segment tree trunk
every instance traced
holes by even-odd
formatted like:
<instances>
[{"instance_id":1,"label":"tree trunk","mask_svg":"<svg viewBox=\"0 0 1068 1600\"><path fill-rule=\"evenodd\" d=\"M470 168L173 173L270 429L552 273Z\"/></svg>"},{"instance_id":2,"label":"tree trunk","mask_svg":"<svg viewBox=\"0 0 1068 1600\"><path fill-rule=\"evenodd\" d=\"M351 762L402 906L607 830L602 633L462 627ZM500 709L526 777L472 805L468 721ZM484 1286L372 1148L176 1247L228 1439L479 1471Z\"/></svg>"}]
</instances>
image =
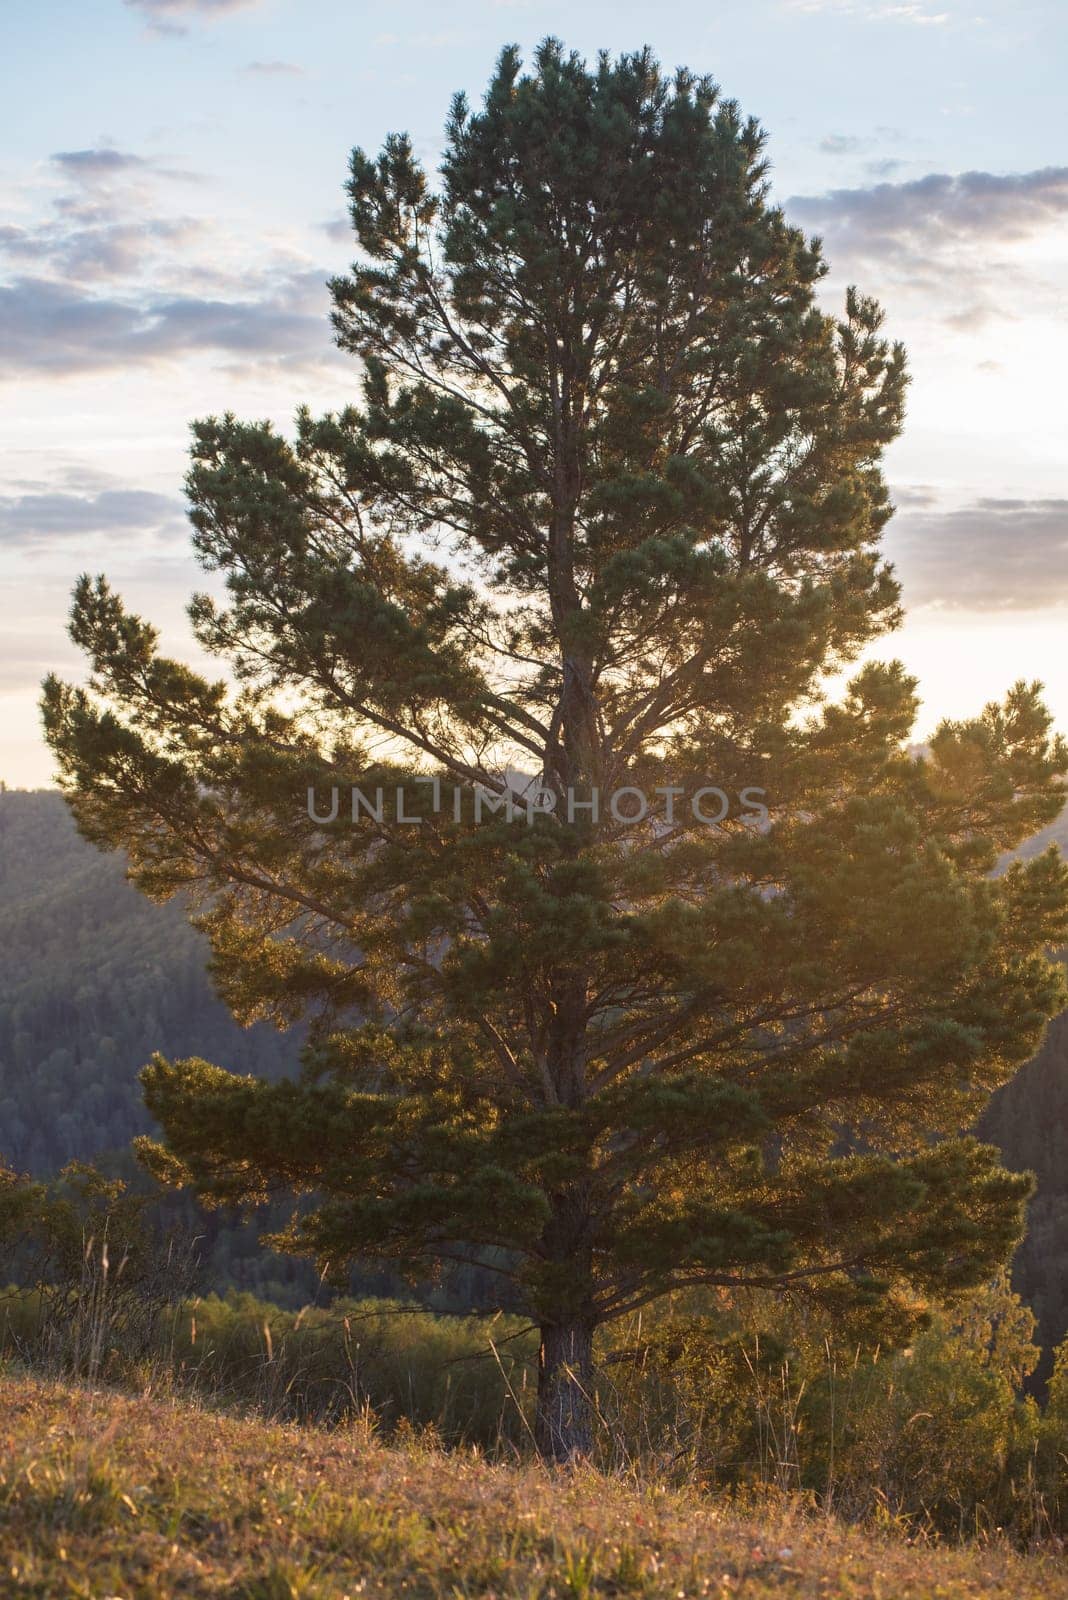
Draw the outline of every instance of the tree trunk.
<instances>
[{"instance_id":1,"label":"tree trunk","mask_svg":"<svg viewBox=\"0 0 1068 1600\"><path fill-rule=\"evenodd\" d=\"M535 1433L535 1441L542 1459L559 1463L572 1461L589 1455L592 1449L592 1353L593 1329L587 1323L545 1324L541 1329Z\"/></svg>"}]
</instances>

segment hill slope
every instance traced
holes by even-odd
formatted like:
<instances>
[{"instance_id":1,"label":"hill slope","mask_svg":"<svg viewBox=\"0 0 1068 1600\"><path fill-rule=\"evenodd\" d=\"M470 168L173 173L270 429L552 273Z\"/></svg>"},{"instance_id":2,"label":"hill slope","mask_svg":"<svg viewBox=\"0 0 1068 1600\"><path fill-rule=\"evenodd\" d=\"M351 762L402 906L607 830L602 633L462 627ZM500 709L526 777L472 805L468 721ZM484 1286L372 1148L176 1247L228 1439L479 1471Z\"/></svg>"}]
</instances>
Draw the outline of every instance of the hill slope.
<instances>
[{"instance_id":1,"label":"hill slope","mask_svg":"<svg viewBox=\"0 0 1068 1600\"><path fill-rule=\"evenodd\" d=\"M155 1049L170 1055L198 1054L235 1070L278 1076L296 1063L296 1042L263 1025L242 1031L213 993L205 970L206 943L189 925L180 904L153 905L126 882L122 857L99 853L79 836L59 792L0 791L0 1132L0 1154L20 1169L48 1175L71 1159L86 1159L123 1146L150 1126L135 1076Z\"/></svg>"},{"instance_id":2,"label":"hill slope","mask_svg":"<svg viewBox=\"0 0 1068 1600\"><path fill-rule=\"evenodd\" d=\"M1039 1323L1039 1337L1047 1353L1037 1377L1044 1382L1049 1370L1049 1350L1068 1333L1068 1012L1051 1022L1040 1050L993 1099L979 1124L979 1135L999 1146L1006 1164L1015 1170L1035 1172L1038 1188L1030 1204L1027 1233L1013 1263L1013 1286L1031 1306Z\"/></svg>"},{"instance_id":3,"label":"hill slope","mask_svg":"<svg viewBox=\"0 0 1068 1600\"><path fill-rule=\"evenodd\" d=\"M801 1514L774 1503L750 1518L708 1498L577 1470L552 1474L537 1466L492 1466L469 1454L446 1454L420 1442L388 1449L358 1429L329 1433L244 1421L161 1400L128 1398L0 1377L0 1570L10 1599L33 1596L244 1597L248 1600L338 1600L342 1597L487 1596L582 1600L633 1594L652 1600L743 1594L753 1600L830 1597L854 1600L939 1596L941 1600L1068 1600L1068 1576L1062 1563L994 1548L939 1549Z\"/></svg>"}]
</instances>

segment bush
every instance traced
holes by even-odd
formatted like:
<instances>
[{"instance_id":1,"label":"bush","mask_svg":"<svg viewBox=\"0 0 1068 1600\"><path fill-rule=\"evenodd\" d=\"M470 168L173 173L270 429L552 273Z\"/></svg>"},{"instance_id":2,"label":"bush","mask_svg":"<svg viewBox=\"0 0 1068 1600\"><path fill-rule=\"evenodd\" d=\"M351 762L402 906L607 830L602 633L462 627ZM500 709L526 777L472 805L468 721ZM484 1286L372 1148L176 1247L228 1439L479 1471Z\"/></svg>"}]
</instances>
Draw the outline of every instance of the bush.
<instances>
[{"instance_id":1,"label":"bush","mask_svg":"<svg viewBox=\"0 0 1068 1600\"><path fill-rule=\"evenodd\" d=\"M402 1423L418 1429L433 1428L446 1442L492 1445L523 1440L530 1386L527 1371L537 1340L515 1320L444 1315L413 1304L384 1300L336 1300L328 1309L306 1308L296 1314L259 1301L250 1294L232 1293L190 1301L177 1321L171 1355L175 1380L217 1400L246 1405L276 1416L302 1421L333 1422L368 1407L387 1432Z\"/></svg>"},{"instance_id":2,"label":"bush","mask_svg":"<svg viewBox=\"0 0 1068 1600\"><path fill-rule=\"evenodd\" d=\"M0 1295L0 1348L36 1366L95 1381L100 1376L122 1381L158 1352L168 1320L190 1289L196 1264L191 1241L175 1238L162 1250L144 1224L145 1198L130 1194L122 1180L105 1178L91 1166L72 1162L51 1185L28 1180L0 1164L0 1281L17 1279L20 1286Z\"/></svg>"},{"instance_id":3,"label":"bush","mask_svg":"<svg viewBox=\"0 0 1068 1600\"><path fill-rule=\"evenodd\" d=\"M745 1302L721 1302L715 1339L685 1320L652 1331L637 1360L621 1361L607 1393L619 1443L638 1440L662 1467L720 1489L800 1492L809 1500L856 1518L888 1518L944 1534L973 1536L1004 1527L1025 1540L1061 1521L1062 1479L1054 1437L1068 1443L1068 1354L1060 1361L1045 1418L1021 1387L1041 1354L1033 1342L1034 1320L1002 1275L959 1307L936 1313L906 1347L887 1351L868 1341L847 1342L784 1300L774 1333L760 1330Z\"/></svg>"}]
</instances>

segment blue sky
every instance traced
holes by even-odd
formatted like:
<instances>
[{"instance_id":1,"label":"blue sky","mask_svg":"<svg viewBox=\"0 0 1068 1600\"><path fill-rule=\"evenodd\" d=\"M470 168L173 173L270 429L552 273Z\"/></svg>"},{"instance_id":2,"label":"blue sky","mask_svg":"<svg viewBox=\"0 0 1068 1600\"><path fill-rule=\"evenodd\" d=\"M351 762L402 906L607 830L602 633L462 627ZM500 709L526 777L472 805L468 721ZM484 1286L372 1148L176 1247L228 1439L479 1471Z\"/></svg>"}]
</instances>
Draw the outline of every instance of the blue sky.
<instances>
[{"instance_id":1,"label":"blue sky","mask_svg":"<svg viewBox=\"0 0 1068 1600\"><path fill-rule=\"evenodd\" d=\"M131 602L162 624L166 645L190 654L182 607L199 574L189 556L180 494L189 419L228 408L285 423L301 400L326 409L351 397L356 373L331 347L324 280L349 260L340 191L351 145L376 149L387 132L405 128L433 166L451 93L461 88L477 99L504 42L529 46L550 31L586 54L651 45L664 63L707 71L768 129L774 193L794 219L826 240L831 305L851 280L884 300L890 331L908 343L914 377L907 430L887 462L899 510L886 541L903 577L910 621L878 653L900 655L922 679L925 732L941 714L968 714L1019 676L1043 678L1061 726L1068 728L1068 512L1065 415L1068 168L1061 85L1068 19L1063 6L933 0L763 0L715 5L466 0L399 6L302 0L5 0L3 90L7 127L0 163L0 597L5 623L0 659L0 776L17 785L49 781L51 767L36 727L37 681L51 666L76 675L79 665L63 633L67 594L78 571L105 569Z\"/></svg>"}]
</instances>

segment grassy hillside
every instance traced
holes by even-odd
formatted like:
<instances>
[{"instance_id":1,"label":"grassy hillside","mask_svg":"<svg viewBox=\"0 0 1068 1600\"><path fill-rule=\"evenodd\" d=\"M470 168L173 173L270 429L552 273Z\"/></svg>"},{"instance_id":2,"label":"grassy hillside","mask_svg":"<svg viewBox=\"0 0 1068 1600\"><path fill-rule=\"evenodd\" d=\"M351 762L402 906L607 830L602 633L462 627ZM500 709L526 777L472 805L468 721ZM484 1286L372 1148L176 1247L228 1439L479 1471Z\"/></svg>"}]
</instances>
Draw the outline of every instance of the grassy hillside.
<instances>
[{"instance_id":1,"label":"grassy hillside","mask_svg":"<svg viewBox=\"0 0 1068 1600\"><path fill-rule=\"evenodd\" d=\"M978 1596L1018 1600L1068 1597L1068 1571L1052 1556L1020 1556L999 1545L953 1549L909 1541L901 1528L869 1533L771 1501L746 1512L697 1493L600 1477L584 1469L552 1475L540 1466L492 1466L473 1454L445 1454L422 1438L385 1448L360 1426L331 1433L240 1420L155 1398L126 1398L8 1376L0 1380L0 1586L7 1597L155 1600L176 1596L262 1600L339 1600L341 1596L590 1600L627 1595L666 1600L693 1596L840 1600L960 1600Z\"/></svg>"}]
</instances>

